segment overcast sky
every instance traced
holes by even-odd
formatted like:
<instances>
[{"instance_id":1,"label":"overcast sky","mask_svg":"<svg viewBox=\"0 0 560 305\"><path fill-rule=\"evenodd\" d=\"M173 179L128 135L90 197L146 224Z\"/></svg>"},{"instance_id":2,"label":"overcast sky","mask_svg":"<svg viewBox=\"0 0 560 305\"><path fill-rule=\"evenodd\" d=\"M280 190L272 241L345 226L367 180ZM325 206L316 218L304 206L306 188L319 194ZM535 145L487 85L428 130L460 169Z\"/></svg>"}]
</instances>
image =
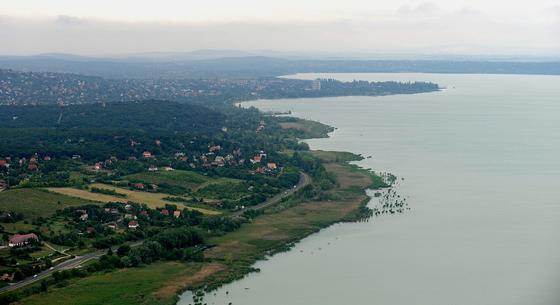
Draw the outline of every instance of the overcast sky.
<instances>
[{"instance_id":1,"label":"overcast sky","mask_svg":"<svg viewBox=\"0 0 560 305\"><path fill-rule=\"evenodd\" d=\"M545 55L560 56L560 0L436 0L432 1L392 0L164 0L152 1L130 0L0 0L0 54L18 55L54 52L88 55L109 55L154 52L178 52L202 49L222 49L357 53L474 54L483 55Z\"/></svg>"}]
</instances>

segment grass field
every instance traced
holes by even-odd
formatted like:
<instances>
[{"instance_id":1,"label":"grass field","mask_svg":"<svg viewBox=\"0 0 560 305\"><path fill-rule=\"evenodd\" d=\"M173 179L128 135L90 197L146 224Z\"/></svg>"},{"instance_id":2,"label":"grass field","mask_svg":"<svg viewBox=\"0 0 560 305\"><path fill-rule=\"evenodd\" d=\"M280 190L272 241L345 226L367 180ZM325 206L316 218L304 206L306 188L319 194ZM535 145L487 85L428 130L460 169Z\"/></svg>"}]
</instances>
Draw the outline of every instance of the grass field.
<instances>
[{"instance_id":1,"label":"grass field","mask_svg":"<svg viewBox=\"0 0 560 305\"><path fill-rule=\"evenodd\" d=\"M37 251L30 254L32 258L42 258L47 256L50 254L54 253L55 251L50 248L46 246L43 246L40 251Z\"/></svg>"},{"instance_id":2,"label":"grass field","mask_svg":"<svg viewBox=\"0 0 560 305\"><path fill-rule=\"evenodd\" d=\"M240 181L233 181L229 182L223 181L224 182L210 183L205 186L198 189L198 191L193 194L194 196L215 199L225 199L236 200L246 196L252 192L248 191L248 186Z\"/></svg>"},{"instance_id":3,"label":"grass field","mask_svg":"<svg viewBox=\"0 0 560 305\"><path fill-rule=\"evenodd\" d=\"M334 129L330 126L315 121L300 119L293 121L283 122L279 123L280 127L284 129L292 129L297 130L301 132L300 136L303 138L324 138L328 137L328 133L333 131ZM292 117L290 120L294 120Z\"/></svg>"},{"instance_id":4,"label":"grass field","mask_svg":"<svg viewBox=\"0 0 560 305\"><path fill-rule=\"evenodd\" d=\"M48 188L49 191L84 199L101 202L120 202L125 203L130 201L139 203L143 203L147 205L151 208L163 207L171 202L162 199L169 196L169 195L161 193L152 193L139 191L135 191L103 184L96 183L88 186L103 189L113 190L118 193L126 195L126 197L121 197L98 193L95 193L85 190L67 187L57 188ZM199 211L206 214L212 215L219 214L219 212L207 209L191 207L188 208Z\"/></svg>"},{"instance_id":5,"label":"grass field","mask_svg":"<svg viewBox=\"0 0 560 305\"><path fill-rule=\"evenodd\" d=\"M37 228L37 226L27 221L29 223L25 223L24 221L19 221L15 223L2 223L2 226L6 232L13 234L15 234L21 232L28 232Z\"/></svg>"},{"instance_id":6,"label":"grass field","mask_svg":"<svg viewBox=\"0 0 560 305\"><path fill-rule=\"evenodd\" d=\"M0 210L9 211L15 211L21 213L23 213L26 219L33 218L50 216L57 210L72 206L77 206L89 203L91 203L91 201L50 192L38 189L31 189L26 188L22 189L14 189L0 192Z\"/></svg>"},{"instance_id":7,"label":"grass field","mask_svg":"<svg viewBox=\"0 0 560 305\"><path fill-rule=\"evenodd\" d=\"M336 162L337 163L341 163L353 161L358 161L363 159L363 157L349 152L338 152L318 150L314 150L316 151L309 151L309 155L310 154L326 162L332 163Z\"/></svg>"},{"instance_id":8,"label":"grass field","mask_svg":"<svg viewBox=\"0 0 560 305\"><path fill-rule=\"evenodd\" d=\"M126 180L136 180L152 184L167 184L186 188L195 191L209 184L230 181L236 181L238 180L223 178L212 178L199 174L195 172L179 170L172 171L168 171L146 172L130 175L123 177Z\"/></svg>"},{"instance_id":9,"label":"grass field","mask_svg":"<svg viewBox=\"0 0 560 305\"><path fill-rule=\"evenodd\" d=\"M371 178L363 173L358 171L354 171L347 166L336 163L326 163L325 167L327 171L336 175L337 180L340 189L359 188L367 188L372 183Z\"/></svg>"},{"instance_id":10,"label":"grass field","mask_svg":"<svg viewBox=\"0 0 560 305\"><path fill-rule=\"evenodd\" d=\"M72 280L69 286L62 288L50 288L50 292L38 294L23 300L20 304L39 305L71 304L78 305L96 305L100 304L111 305L137 305L142 304L167 305L175 304L178 285L191 283L220 270L217 264L203 266L199 264L190 264L174 262L159 262L145 267L119 270L114 272Z\"/></svg>"},{"instance_id":11,"label":"grass field","mask_svg":"<svg viewBox=\"0 0 560 305\"><path fill-rule=\"evenodd\" d=\"M94 177L94 175L88 174L84 174L86 173L76 171L72 171L71 173L70 171L70 182L74 185L83 183L84 179L90 179Z\"/></svg>"}]
</instances>

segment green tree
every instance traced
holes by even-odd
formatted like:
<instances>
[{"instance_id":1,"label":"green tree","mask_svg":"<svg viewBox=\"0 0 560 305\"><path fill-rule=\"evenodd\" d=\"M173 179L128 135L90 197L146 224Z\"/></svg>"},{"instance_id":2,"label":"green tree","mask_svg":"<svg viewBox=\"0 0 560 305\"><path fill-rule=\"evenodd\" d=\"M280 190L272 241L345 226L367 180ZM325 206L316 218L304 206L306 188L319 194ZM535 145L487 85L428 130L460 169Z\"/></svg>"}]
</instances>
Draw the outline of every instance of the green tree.
<instances>
[{"instance_id":1,"label":"green tree","mask_svg":"<svg viewBox=\"0 0 560 305\"><path fill-rule=\"evenodd\" d=\"M122 244L117 250L117 255L120 257L122 257L126 255L130 252L131 248L129 245L125 244Z\"/></svg>"},{"instance_id":2,"label":"green tree","mask_svg":"<svg viewBox=\"0 0 560 305\"><path fill-rule=\"evenodd\" d=\"M17 268L14 274L14 280L16 281L20 281L24 279L25 278L25 274L18 268L18 270Z\"/></svg>"}]
</instances>

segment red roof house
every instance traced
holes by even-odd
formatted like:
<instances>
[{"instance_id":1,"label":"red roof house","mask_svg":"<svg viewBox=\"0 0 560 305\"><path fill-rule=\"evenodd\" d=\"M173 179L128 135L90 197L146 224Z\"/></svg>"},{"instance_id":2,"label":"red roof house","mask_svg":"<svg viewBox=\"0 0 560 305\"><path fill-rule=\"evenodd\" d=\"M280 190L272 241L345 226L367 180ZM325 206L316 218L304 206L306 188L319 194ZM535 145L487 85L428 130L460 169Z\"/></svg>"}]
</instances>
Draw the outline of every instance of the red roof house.
<instances>
[{"instance_id":1,"label":"red roof house","mask_svg":"<svg viewBox=\"0 0 560 305\"><path fill-rule=\"evenodd\" d=\"M128 223L128 227L131 228L135 229L135 228L139 227L138 221L134 220L132 220Z\"/></svg>"},{"instance_id":2,"label":"red roof house","mask_svg":"<svg viewBox=\"0 0 560 305\"><path fill-rule=\"evenodd\" d=\"M37 235L33 233L28 233L30 234L16 234L10 237L9 242L9 247L11 247L22 246L34 241L38 241L39 240Z\"/></svg>"},{"instance_id":3,"label":"red roof house","mask_svg":"<svg viewBox=\"0 0 560 305\"><path fill-rule=\"evenodd\" d=\"M98 162L94 164L93 169L97 171L102 169L103 168L103 164L100 162Z\"/></svg>"}]
</instances>

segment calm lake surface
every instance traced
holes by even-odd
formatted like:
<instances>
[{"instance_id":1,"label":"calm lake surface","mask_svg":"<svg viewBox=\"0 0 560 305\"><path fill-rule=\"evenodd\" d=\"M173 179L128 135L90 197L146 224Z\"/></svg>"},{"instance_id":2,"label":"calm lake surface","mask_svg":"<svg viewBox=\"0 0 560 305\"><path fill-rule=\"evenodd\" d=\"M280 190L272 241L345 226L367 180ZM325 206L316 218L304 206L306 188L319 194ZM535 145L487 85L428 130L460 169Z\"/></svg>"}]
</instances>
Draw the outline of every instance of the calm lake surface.
<instances>
[{"instance_id":1,"label":"calm lake surface","mask_svg":"<svg viewBox=\"0 0 560 305\"><path fill-rule=\"evenodd\" d=\"M372 157L357 164L378 171L387 171L405 179L398 187L398 192L407 198L411 209L404 214L377 217L366 223L337 224L305 239L289 252L276 255L256 265L261 271L206 295L206 304L227 305L230 301L234 305L372 305L560 305L560 76L403 74L301 74L290 77L305 79L323 78L377 80L432 81L448 88L442 92L381 97L350 97L257 101L244 104L266 110L292 110L294 116L320 121L338 128L330 138L307 141L313 149L348 151ZM178 303L184 305L193 303L188 293Z\"/></svg>"}]
</instances>

